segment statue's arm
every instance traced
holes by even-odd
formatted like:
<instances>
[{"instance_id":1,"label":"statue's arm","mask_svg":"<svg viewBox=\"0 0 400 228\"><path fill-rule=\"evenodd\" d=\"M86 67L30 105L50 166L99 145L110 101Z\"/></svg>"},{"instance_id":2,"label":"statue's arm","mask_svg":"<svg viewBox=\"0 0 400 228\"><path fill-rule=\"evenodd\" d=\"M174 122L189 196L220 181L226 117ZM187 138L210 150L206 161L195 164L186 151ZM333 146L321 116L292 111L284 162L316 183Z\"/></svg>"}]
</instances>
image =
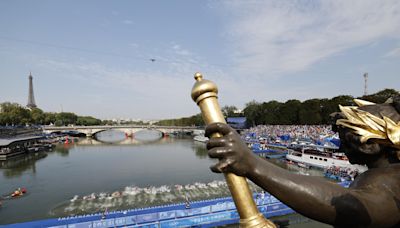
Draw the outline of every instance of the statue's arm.
<instances>
[{"instance_id":1,"label":"statue's arm","mask_svg":"<svg viewBox=\"0 0 400 228\"><path fill-rule=\"evenodd\" d=\"M380 183L382 178L378 179L365 177L368 183L374 184L366 184L349 188L345 188L336 183L330 182L320 177L307 176L295 174L274 165L264 159L255 156L254 168L250 168L246 176L255 183L298 212L310 218L326 223L337 226L352 227L390 227L400 222L400 202L393 193L393 191L385 189L382 186L390 184L390 182Z\"/></svg>"},{"instance_id":2,"label":"statue's arm","mask_svg":"<svg viewBox=\"0 0 400 228\"><path fill-rule=\"evenodd\" d=\"M326 181L319 177L311 177L292 173L256 156L254 159L253 167L247 172L246 177L265 190L296 211L306 216L325 223L333 224L336 216L336 212L334 207L331 204L332 199L336 196L346 194L346 189L337 184Z\"/></svg>"},{"instance_id":3,"label":"statue's arm","mask_svg":"<svg viewBox=\"0 0 400 228\"><path fill-rule=\"evenodd\" d=\"M361 226L366 227L372 224L378 224L383 225L394 221L382 221L382 212L392 215L396 214L399 219L398 212L393 203L388 207L382 207L380 202L388 202L389 195L388 192L378 192L373 188L357 188L347 189L335 183L330 182L320 177L312 177L295 174L279 167L256 155L248 148L237 133L227 125L219 123L207 126L206 131L206 136L210 136L217 131L222 134L223 138L211 138L207 145L210 157L219 159L218 163L210 168L215 172L232 172L241 176L245 176L258 185L298 212L313 219L329 224L342 226ZM389 202L393 202L392 198Z\"/></svg>"}]
</instances>

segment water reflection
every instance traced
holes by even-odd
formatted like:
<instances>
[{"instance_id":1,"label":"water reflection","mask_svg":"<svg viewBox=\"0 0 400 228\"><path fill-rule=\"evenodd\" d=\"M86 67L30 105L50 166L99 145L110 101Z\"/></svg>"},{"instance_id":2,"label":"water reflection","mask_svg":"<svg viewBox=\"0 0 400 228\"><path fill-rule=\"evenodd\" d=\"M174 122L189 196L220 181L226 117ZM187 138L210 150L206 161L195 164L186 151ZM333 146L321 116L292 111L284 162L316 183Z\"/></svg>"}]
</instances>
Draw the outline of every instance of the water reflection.
<instances>
[{"instance_id":1,"label":"water reflection","mask_svg":"<svg viewBox=\"0 0 400 228\"><path fill-rule=\"evenodd\" d=\"M95 135L95 139L101 142L106 143L117 143L124 140L126 137L124 133L120 131L114 130L107 130L98 133Z\"/></svg>"},{"instance_id":2,"label":"water reflection","mask_svg":"<svg viewBox=\"0 0 400 228\"><path fill-rule=\"evenodd\" d=\"M94 139L84 137L77 140L71 137L66 141L57 145L52 152L44 152L40 155L47 158L33 157L24 157L14 163L3 163L3 167L0 167L0 194L9 192L18 187L26 187L30 194L20 200L11 200L3 203L0 215L0 224L5 224L58 216L63 214L74 213L82 209L81 213L95 211L106 205L111 209L138 207L161 204L171 202L178 202L183 200L178 190L185 187L185 191L190 199L213 197L230 194L222 188L213 188L211 182L223 180L223 175L218 175L209 171L209 167L212 163L211 159L208 159L204 144L195 144L191 138L181 138L173 136L160 138L159 132L147 132L157 137L143 138L139 133L132 138L119 134L123 139L110 135L112 139L103 138L107 143ZM94 192L97 200L82 201L83 197L90 198ZM103 198L113 193L117 195L121 192L121 197ZM81 196L73 203L69 200L76 195ZM170 191L161 191L167 185ZM134 188L139 192L134 196L128 196L135 193ZM204 185L208 185L208 189L203 189ZM66 209L70 206L75 208ZM115 139L120 139L116 143ZM84 202L82 206L79 202Z\"/></svg>"},{"instance_id":3,"label":"water reflection","mask_svg":"<svg viewBox=\"0 0 400 228\"><path fill-rule=\"evenodd\" d=\"M112 147L117 146L131 146L136 145L155 144L168 143L172 143L176 140L172 138L159 138L155 140L140 141L135 138L129 137L125 137L121 140L118 141L106 140L103 141L99 139L86 137L83 137L76 140L71 143L60 143L56 145L53 152L63 157L67 157L69 154L71 149L73 149L77 146L95 146L93 147L99 146L104 147L108 146ZM207 153L206 150L205 153Z\"/></svg>"},{"instance_id":4,"label":"water reflection","mask_svg":"<svg viewBox=\"0 0 400 228\"><path fill-rule=\"evenodd\" d=\"M191 200L198 200L230 195L225 182L224 175L212 173L208 168L217 161L208 157L205 143L195 142L191 138L161 137L159 132L144 132L128 138L123 134L117 132L111 133L105 132L96 139L90 138L81 138L58 144L52 152L45 152L0 162L0 194L9 192L18 187L26 187L30 193L25 197L20 199L4 201L0 214L0 224L6 224L53 217L100 212L106 209L110 211L184 202L186 196ZM308 170L276 160L270 160L282 167L304 175L322 176L322 172L317 170ZM261 191L258 187L249 182L252 192ZM312 227L308 224L302 227Z\"/></svg>"},{"instance_id":5,"label":"water reflection","mask_svg":"<svg viewBox=\"0 0 400 228\"><path fill-rule=\"evenodd\" d=\"M163 136L162 132L155 130L142 130L128 136L123 132L116 130L108 130L106 131L100 132L95 135L95 139L99 142L105 143L120 144L134 144L142 142L154 142L162 139L164 137Z\"/></svg>"},{"instance_id":6,"label":"water reflection","mask_svg":"<svg viewBox=\"0 0 400 228\"><path fill-rule=\"evenodd\" d=\"M138 145L149 144L164 143L173 141L173 139L167 138L158 138L154 140L150 140L144 141L129 137L125 137L124 139L117 141L105 141L100 139L92 138L81 138L76 144L84 146L89 145L99 145L103 146L112 145Z\"/></svg>"},{"instance_id":7,"label":"water reflection","mask_svg":"<svg viewBox=\"0 0 400 228\"><path fill-rule=\"evenodd\" d=\"M206 144L201 142L194 141L192 148L194 149L195 153L198 158L204 159L208 158L208 152L206 148Z\"/></svg>"},{"instance_id":8,"label":"water reflection","mask_svg":"<svg viewBox=\"0 0 400 228\"><path fill-rule=\"evenodd\" d=\"M1 161L0 164L0 169L4 169L3 174L4 177L9 178L19 177L26 171L30 171L34 174L36 174L36 167L35 163L39 160L43 159L47 156L46 152L41 152L39 153L29 154L25 156L22 156L10 159L6 161Z\"/></svg>"},{"instance_id":9,"label":"water reflection","mask_svg":"<svg viewBox=\"0 0 400 228\"><path fill-rule=\"evenodd\" d=\"M59 155L63 157L67 157L69 155L69 151L72 146L73 148L73 145L71 144L59 144L54 148L54 152Z\"/></svg>"},{"instance_id":10,"label":"water reflection","mask_svg":"<svg viewBox=\"0 0 400 228\"><path fill-rule=\"evenodd\" d=\"M159 131L155 130L143 130L136 132L134 135L135 139L136 139L139 141L149 142L152 141L157 141L162 138L163 138L163 133Z\"/></svg>"},{"instance_id":11,"label":"water reflection","mask_svg":"<svg viewBox=\"0 0 400 228\"><path fill-rule=\"evenodd\" d=\"M322 177L324 176L322 170L320 169L314 168L306 169L308 168L299 167L298 165L294 164L290 164L286 162L286 159L268 159L268 160L276 165L288 170L294 173L297 173L302 175L313 176L318 176Z\"/></svg>"}]
</instances>

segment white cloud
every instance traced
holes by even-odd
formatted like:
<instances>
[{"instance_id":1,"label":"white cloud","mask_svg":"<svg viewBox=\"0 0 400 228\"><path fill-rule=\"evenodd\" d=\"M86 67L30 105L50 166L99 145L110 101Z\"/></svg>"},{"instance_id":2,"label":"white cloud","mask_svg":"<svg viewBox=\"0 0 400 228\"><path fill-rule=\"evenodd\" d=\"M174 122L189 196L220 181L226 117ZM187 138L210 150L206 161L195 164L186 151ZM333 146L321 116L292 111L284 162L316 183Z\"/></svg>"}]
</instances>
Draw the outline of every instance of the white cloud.
<instances>
[{"instance_id":1,"label":"white cloud","mask_svg":"<svg viewBox=\"0 0 400 228\"><path fill-rule=\"evenodd\" d=\"M390 51L383 56L385 57L399 57L400 55L400 47L396 48Z\"/></svg>"},{"instance_id":2,"label":"white cloud","mask_svg":"<svg viewBox=\"0 0 400 228\"><path fill-rule=\"evenodd\" d=\"M63 83L66 88L75 84L83 84L91 90L85 91L80 91L79 97L89 97L93 94L97 94L96 99L90 98L91 102L86 104L84 108L89 110L95 105L102 102L104 106L110 109L105 113L91 114L104 118L104 115L115 115L115 112L121 112L121 110L114 110L114 106L128 100L129 105L123 109L124 115L134 117L159 118L171 118L188 116L199 112L194 102L191 101L190 92L194 81L195 65L190 63L198 60L189 56L182 56L175 53L175 48L170 48L171 53L168 58L161 62L157 59L153 67L123 68L101 63L84 61L58 61L46 59L39 61L38 65L45 71L56 72L62 72L56 76L60 77L60 81L64 81L63 78L69 78ZM211 75L216 74L212 68L202 68ZM150 64L150 66L154 63L147 62L142 65ZM108 99L113 99L112 103Z\"/></svg>"},{"instance_id":3,"label":"white cloud","mask_svg":"<svg viewBox=\"0 0 400 228\"><path fill-rule=\"evenodd\" d=\"M175 43L172 47L172 48L175 52L176 54L186 56L192 55L192 53L191 52L187 50L182 48L180 45L176 44Z\"/></svg>"},{"instance_id":4,"label":"white cloud","mask_svg":"<svg viewBox=\"0 0 400 228\"><path fill-rule=\"evenodd\" d=\"M229 23L227 34L235 51L234 60L238 66L250 74L277 74L290 73L305 70L322 59L335 55L355 47L366 45L381 39L390 38L400 39L400 1L360 0L353 1L343 0L333 1L258 1L249 3L248 1L227 1L224 5L229 18L234 18Z\"/></svg>"},{"instance_id":5,"label":"white cloud","mask_svg":"<svg viewBox=\"0 0 400 228\"><path fill-rule=\"evenodd\" d=\"M129 43L128 45L133 48L138 48L139 46L139 44L135 43Z\"/></svg>"},{"instance_id":6,"label":"white cloud","mask_svg":"<svg viewBox=\"0 0 400 228\"><path fill-rule=\"evenodd\" d=\"M131 20L125 19L127 20L123 20L122 23L128 25L134 24L133 23L133 21Z\"/></svg>"}]
</instances>

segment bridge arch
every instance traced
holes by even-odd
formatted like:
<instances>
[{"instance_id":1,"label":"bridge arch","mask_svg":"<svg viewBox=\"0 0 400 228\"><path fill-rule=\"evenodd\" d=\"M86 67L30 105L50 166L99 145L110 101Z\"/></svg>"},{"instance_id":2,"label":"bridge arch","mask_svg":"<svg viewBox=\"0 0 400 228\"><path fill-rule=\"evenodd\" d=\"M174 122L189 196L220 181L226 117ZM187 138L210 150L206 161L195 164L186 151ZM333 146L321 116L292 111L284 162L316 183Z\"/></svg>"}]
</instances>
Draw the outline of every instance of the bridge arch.
<instances>
[{"instance_id":1,"label":"bridge arch","mask_svg":"<svg viewBox=\"0 0 400 228\"><path fill-rule=\"evenodd\" d=\"M139 131L146 130L155 130L160 132L163 136L171 134L176 134L174 133L185 135L192 135L194 131L199 130L199 127L193 127L171 126L149 126L145 125L139 126L134 125L130 126L111 126L105 125L107 126L66 126L62 127L48 126L43 127L44 132L49 133L53 132L72 131L76 131L82 133L87 135L85 136L91 137L95 136L97 133L108 130L116 130L121 131L125 133L129 136Z\"/></svg>"},{"instance_id":2,"label":"bridge arch","mask_svg":"<svg viewBox=\"0 0 400 228\"><path fill-rule=\"evenodd\" d=\"M96 137L97 134L105 131L109 131L109 130L121 132L125 134L125 136L130 137L134 137L135 134L139 132L146 131L155 131L160 133L161 134L160 136L161 138L165 136L166 134L165 132L156 128L143 128L139 129L125 128L111 128L107 129L97 129L94 131L93 131L86 136L95 137Z\"/></svg>"}]
</instances>

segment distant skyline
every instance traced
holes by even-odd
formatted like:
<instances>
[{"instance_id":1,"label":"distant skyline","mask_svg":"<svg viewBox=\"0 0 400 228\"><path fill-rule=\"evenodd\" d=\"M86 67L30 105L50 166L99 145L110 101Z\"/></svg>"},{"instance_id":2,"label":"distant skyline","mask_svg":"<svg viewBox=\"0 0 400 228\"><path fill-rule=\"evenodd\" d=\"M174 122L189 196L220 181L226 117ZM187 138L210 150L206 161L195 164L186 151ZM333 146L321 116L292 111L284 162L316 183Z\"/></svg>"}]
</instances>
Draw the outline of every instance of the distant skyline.
<instances>
[{"instance_id":1,"label":"distant skyline","mask_svg":"<svg viewBox=\"0 0 400 228\"><path fill-rule=\"evenodd\" d=\"M0 103L8 101L26 105L28 101L28 76L32 72L36 106L47 112L73 112L79 115L90 115L102 119L121 118L144 119L161 119L187 117L199 113L199 109L191 99L190 94L194 82L193 75L198 71L218 85L220 106L231 105L243 110L245 103L255 100L260 102L274 100L283 102L289 99L331 98L338 95L362 96L364 92L364 73L368 73L368 93L374 93L387 88L399 90L400 82L400 1L394 0L277 1L114 1L23 1L0 1Z\"/></svg>"}]
</instances>

